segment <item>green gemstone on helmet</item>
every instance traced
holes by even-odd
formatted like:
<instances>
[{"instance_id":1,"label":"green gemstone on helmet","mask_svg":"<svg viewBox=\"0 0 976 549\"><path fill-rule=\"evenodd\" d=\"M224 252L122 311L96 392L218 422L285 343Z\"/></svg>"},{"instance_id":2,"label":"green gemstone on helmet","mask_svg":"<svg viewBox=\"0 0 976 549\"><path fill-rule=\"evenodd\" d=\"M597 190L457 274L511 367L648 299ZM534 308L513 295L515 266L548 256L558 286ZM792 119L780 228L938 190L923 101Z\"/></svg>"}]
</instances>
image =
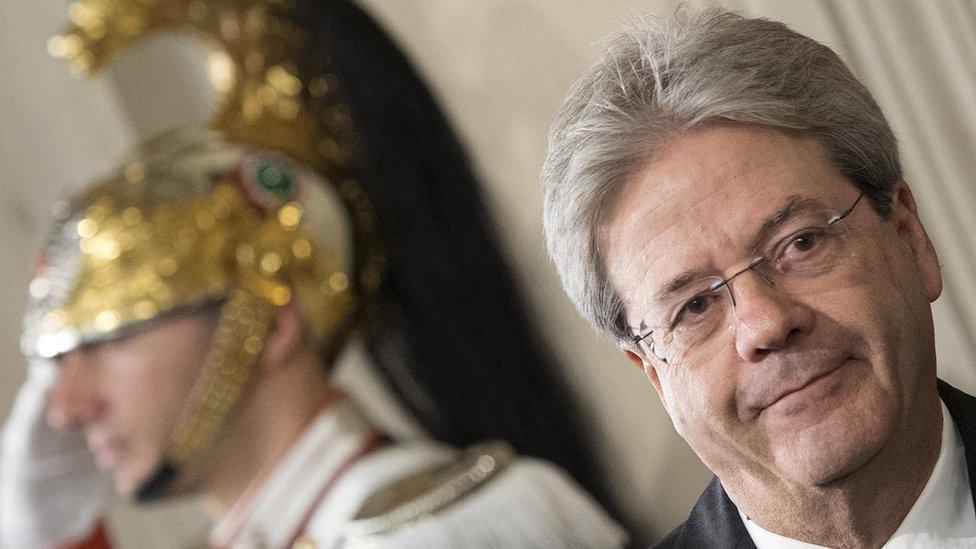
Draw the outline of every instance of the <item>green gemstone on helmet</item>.
<instances>
[{"instance_id":1,"label":"green gemstone on helmet","mask_svg":"<svg viewBox=\"0 0 976 549\"><path fill-rule=\"evenodd\" d=\"M266 191L282 196L286 195L291 191L295 184L295 180L291 173L275 162L264 162L257 168L256 173L258 184Z\"/></svg>"}]
</instances>

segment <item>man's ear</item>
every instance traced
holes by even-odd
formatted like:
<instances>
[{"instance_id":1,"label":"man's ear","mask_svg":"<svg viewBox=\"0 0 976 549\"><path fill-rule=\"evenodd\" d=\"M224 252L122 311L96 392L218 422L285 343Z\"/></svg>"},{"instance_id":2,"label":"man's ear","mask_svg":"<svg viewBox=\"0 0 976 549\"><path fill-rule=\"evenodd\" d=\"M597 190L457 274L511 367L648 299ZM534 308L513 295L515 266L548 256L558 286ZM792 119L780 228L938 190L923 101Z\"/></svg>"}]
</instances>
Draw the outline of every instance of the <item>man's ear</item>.
<instances>
[{"instance_id":1,"label":"man's ear","mask_svg":"<svg viewBox=\"0 0 976 549\"><path fill-rule=\"evenodd\" d=\"M661 400L662 404L666 404L660 382L659 376L655 366L636 353L630 350L624 350L626 357L639 369L643 371L650 381Z\"/></svg>"},{"instance_id":2,"label":"man's ear","mask_svg":"<svg viewBox=\"0 0 976 549\"><path fill-rule=\"evenodd\" d=\"M903 181L899 181L895 186L893 193L892 208L892 216L899 234L911 248L913 254L916 267L921 275L926 294L930 302L936 301L942 290L942 277L937 255L933 245L926 232L919 216L915 199L908 185Z\"/></svg>"},{"instance_id":3,"label":"man's ear","mask_svg":"<svg viewBox=\"0 0 976 549\"><path fill-rule=\"evenodd\" d=\"M267 335L263 357L263 362L266 368L277 369L286 364L303 340L303 334L304 322L303 317L294 300L279 309L273 330Z\"/></svg>"}]
</instances>

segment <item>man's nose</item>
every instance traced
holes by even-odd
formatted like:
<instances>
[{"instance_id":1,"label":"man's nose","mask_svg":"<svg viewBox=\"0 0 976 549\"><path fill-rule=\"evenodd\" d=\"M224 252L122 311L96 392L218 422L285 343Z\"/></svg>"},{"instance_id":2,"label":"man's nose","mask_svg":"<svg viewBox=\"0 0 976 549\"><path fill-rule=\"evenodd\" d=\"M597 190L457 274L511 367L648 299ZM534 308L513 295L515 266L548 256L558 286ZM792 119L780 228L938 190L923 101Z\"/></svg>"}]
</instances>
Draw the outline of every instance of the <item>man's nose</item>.
<instances>
[{"instance_id":1,"label":"man's nose","mask_svg":"<svg viewBox=\"0 0 976 549\"><path fill-rule=\"evenodd\" d=\"M98 419L104 411L105 404L97 389L97 379L92 357L86 349L78 349L67 354L61 360L57 381L49 397L46 416L50 426L59 429L63 429L80 426Z\"/></svg>"},{"instance_id":2,"label":"man's nose","mask_svg":"<svg viewBox=\"0 0 976 549\"><path fill-rule=\"evenodd\" d=\"M758 273L752 272L738 276L729 290L733 293L735 300L736 350L740 357L748 362L758 362L771 353L786 348L797 335L811 330L814 322L813 312L803 303L775 288Z\"/></svg>"}]
</instances>

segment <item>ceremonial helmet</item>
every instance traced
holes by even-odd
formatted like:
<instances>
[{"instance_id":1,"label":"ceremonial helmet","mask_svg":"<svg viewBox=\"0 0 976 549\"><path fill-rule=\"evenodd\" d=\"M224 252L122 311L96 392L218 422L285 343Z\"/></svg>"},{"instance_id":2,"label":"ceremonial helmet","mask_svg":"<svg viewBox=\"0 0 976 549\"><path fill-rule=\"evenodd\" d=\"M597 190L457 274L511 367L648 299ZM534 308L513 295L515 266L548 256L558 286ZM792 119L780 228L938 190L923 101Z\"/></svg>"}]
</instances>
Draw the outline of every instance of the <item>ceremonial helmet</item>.
<instances>
[{"instance_id":1,"label":"ceremonial helmet","mask_svg":"<svg viewBox=\"0 0 976 549\"><path fill-rule=\"evenodd\" d=\"M32 279L22 347L28 357L55 358L90 343L107 340L151 326L175 313L212 307L219 311L211 349L156 473L136 494L143 501L164 495L180 467L206 449L259 366L265 338L279 308L294 302L304 317L307 337L329 360L337 354L352 326L369 308L370 296L380 285L384 260L375 236L372 207L356 180L356 134L324 58L314 73L299 69L297 59L307 48L308 35L292 23L284 2L248 0L77 0L68 9L73 26L48 44L52 53L67 60L74 71L94 75L115 56L160 30L187 33L210 47L211 79L221 98L219 111L206 127L195 125L173 128L145 139L116 171L58 208L55 226Z\"/></svg>"},{"instance_id":2,"label":"ceremonial helmet","mask_svg":"<svg viewBox=\"0 0 976 549\"><path fill-rule=\"evenodd\" d=\"M353 396L387 389L428 434L443 442L463 447L488 439L506 439L521 453L545 458L565 468L591 489L597 489L590 455L555 356L541 338L496 239L475 172L447 117L395 40L353 0L78 0L68 9L73 26L49 42L49 52L66 60L74 72L114 77L120 71L120 56L174 33L208 47L209 55L190 64L207 67L206 87L220 99L217 114L178 130L142 101L181 88L159 74L178 65L169 57L143 52L154 70L137 72L113 90L148 137L97 193L83 195L60 210L58 226L38 267L29 316L43 330L24 335L28 355L54 354L150 324L184 308L219 306L220 318L211 356L155 478L137 493L142 500L165 493L168 477L204 448L255 369L256 350L275 308L288 297L301 307L329 363L355 325L361 327L356 345L344 345L353 357L361 349L379 384L350 391ZM161 290L157 299L107 298L82 314L68 313L89 283L83 274L110 264L123 279L136 272L120 242L98 236L109 225L151 227L157 210L125 202L156 182L181 180L171 188L192 188L184 200L170 201L165 194L152 199L169 210L152 245L142 245L144 287L175 283L184 267L194 282L170 296ZM238 222L251 225L202 242L219 226L209 222L230 202ZM107 296L123 295L109 274L100 285ZM176 248L213 253L207 264L194 251L179 255ZM196 234L194 244L180 243L179 232ZM192 111L195 102L181 101L180 107Z\"/></svg>"}]
</instances>

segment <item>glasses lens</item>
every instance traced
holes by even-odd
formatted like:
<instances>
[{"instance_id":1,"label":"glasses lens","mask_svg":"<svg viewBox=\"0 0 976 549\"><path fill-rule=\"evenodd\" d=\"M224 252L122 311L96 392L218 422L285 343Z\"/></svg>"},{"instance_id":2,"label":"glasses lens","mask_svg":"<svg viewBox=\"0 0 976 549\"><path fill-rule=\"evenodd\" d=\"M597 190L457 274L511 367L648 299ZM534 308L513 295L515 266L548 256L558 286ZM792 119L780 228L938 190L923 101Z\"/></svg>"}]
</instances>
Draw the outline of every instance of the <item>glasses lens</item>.
<instances>
[{"instance_id":1,"label":"glasses lens","mask_svg":"<svg viewBox=\"0 0 976 549\"><path fill-rule=\"evenodd\" d=\"M757 254L767 259L755 268L767 281L779 290L789 293L807 293L820 291L833 282L833 275L839 266L849 262L852 256L851 235L843 223L830 223L836 216L835 212L824 211L794 219L757 249Z\"/></svg>"},{"instance_id":2,"label":"glasses lens","mask_svg":"<svg viewBox=\"0 0 976 549\"><path fill-rule=\"evenodd\" d=\"M690 286L677 297L648 318L646 325L650 330L650 335L641 342L644 353L652 353L671 362L675 361L676 357L685 355L690 349L701 346L717 331L727 323L732 307L731 297L726 285L713 289L723 279L715 277L700 280Z\"/></svg>"},{"instance_id":3,"label":"glasses lens","mask_svg":"<svg viewBox=\"0 0 976 549\"><path fill-rule=\"evenodd\" d=\"M862 199L862 194L844 213L828 210L805 213L792 218L755 249L749 264L738 270L739 275L751 269L771 286L788 294L816 293L837 285L843 269L852 263L856 255L855 235L844 221ZM733 300L729 281L718 276L702 279L690 285L674 300L670 300L648 315L639 329L644 336L637 344L647 357L653 354L672 363L679 362L693 354L708 353L718 334L732 326Z\"/></svg>"}]
</instances>

